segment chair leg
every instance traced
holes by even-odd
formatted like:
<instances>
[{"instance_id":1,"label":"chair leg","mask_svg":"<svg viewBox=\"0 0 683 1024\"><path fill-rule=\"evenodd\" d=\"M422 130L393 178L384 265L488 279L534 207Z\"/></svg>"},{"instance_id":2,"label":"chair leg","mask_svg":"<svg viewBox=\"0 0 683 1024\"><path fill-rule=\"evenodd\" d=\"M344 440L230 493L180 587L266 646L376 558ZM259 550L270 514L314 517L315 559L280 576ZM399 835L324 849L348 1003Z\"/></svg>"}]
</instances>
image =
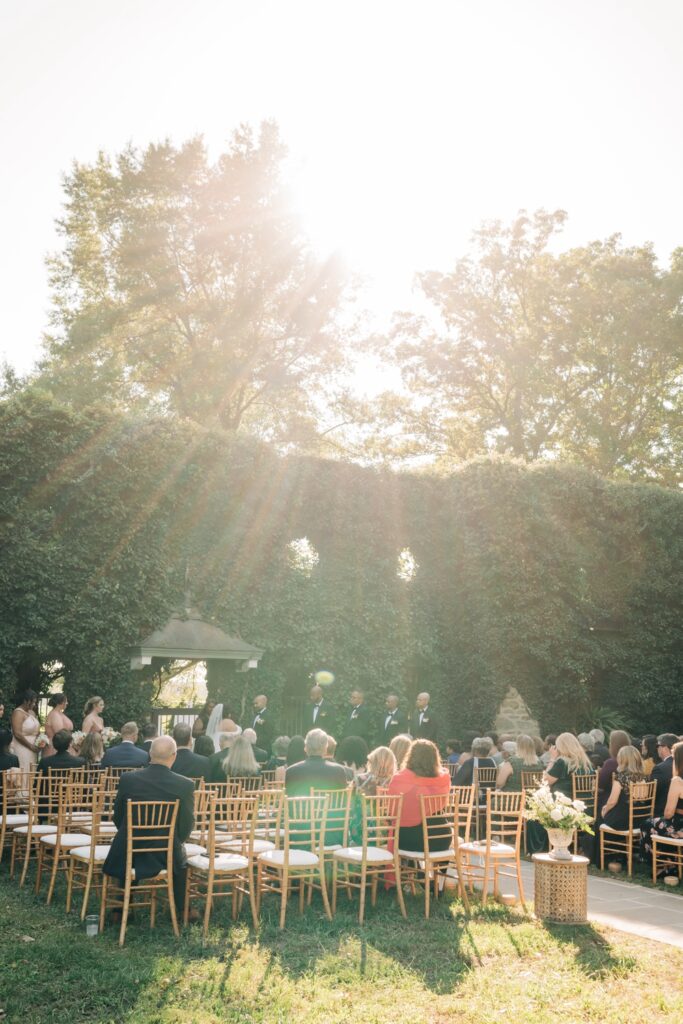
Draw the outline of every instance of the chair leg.
<instances>
[{"instance_id":1,"label":"chair leg","mask_svg":"<svg viewBox=\"0 0 683 1024\"><path fill-rule=\"evenodd\" d=\"M108 888L108 876L103 873L102 880L102 886L100 910L99 929L101 934L104 928Z\"/></svg>"},{"instance_id":2,"label":"chair leg","mask_svg":"<svg viewBox=\"0 0 683 1024\"><path fill-rule=\"evenodd\" d=\"M360 891L359 921L362 925L364 918L366 893L367 877L367 865L363 862L361 870L361 878L360 882L361 886Z\"/></svg>"},{"instance_id":3,"label":"chair leg","mask_svg":"<svg viewBox=\"0 0 683 1024\"><path fill-rule=\"evenodd\" d=\"M339 863L337 859L333 857L332 895L332 915L336 914L338 880L338 869Z\"/></svg>"},{"instance_id":4,"label":"chair leg","mask_svg":"<svg viewBox=\"0 0 683 1024\"><path fill-rule=\"evenodd\" d=\"M94 866L91 862L88 867L84 889L83 901L81 911L81 920L84 920L86 915L89 902L90 892L92 884L94 870Z\"/></svg>"},{"instance_id":5,"label":"chair leg","mask_svg":"<svg viewBox=\"0 0 683 1024\"><path fill-rule=\"evenodd\" d=\"M394 870L396 883L397 897L402 916L406 919L407 915L402 888L402 881L400 863L396 857L394 864Z\"/></svg>"},{"instance_id":6,"label":"chair leg","mask_svg":"<svg viewBox=\"0 0 683 1024\"><path fill-rule=\"evenodd\" d=\"M71 908L75 859L70 856L69 855L67 871L67 887L65 912L69 915Z\"/></svg>"},{"instance_id":7,"label":"chair leg","mask_svg":"<svg viewBox=\"0 0 683 1024\"><path fill-rule=\"evenodd\" d=\"M604 872L604 857L605 853L604 844L604 832L600 829L600 869Z\"/></svg>"},{"instance_id":8,"label":"chair leg","mask_svg":"<svg viewBox=\"0 0 683 1024\"><path fill-rule=\"evenodd\" d=\"M150 929L154 929L156 925L157 897L157 892L154 887L151 892L150 905Z\"/></svg>"},{"instance_id":9,"label":"chair leg","mask_svg":"<svg viewBox=\"0 0 683 1024\"><path fill-rule=\"evenodd\" d=\"M212 908L212 904L214 883L214 879L210 874L207 884L206 898L203 923L203 939L206 940L208 933Z\"/></svg>"},{"instance_id":10,"label":"chair leg","mask_svg":"<svg viewBox=\"0 0 683 1024\"><path fill-rule=\"evenodd\" d=\"M376 905L377 894L379 878L379 874L375 874L372 879L371 886L371 906L374 908Z\"/></svg>"},{"instance_id":11,"label":"chair leg","mask_svg":"<svg viewBox=\"0 0 683 1024\"><path fill-rule=\"evenodd\" d=\"M428 919L430 914L431 881L429 876L430 866L429 861L425 859L425 882L424 886L425 896L425 907L424 905L425 918ZM436 880L437 874L436 869L434 873L435 880Z\"/></svg>"},{"instance_id":12,"label":"chair leg","mask_svg":"<svg viewBox=\"0 0 683 1024\"><path fill-rule=\"evenodd\" d=\"M130 879L126 878L125 883L123 904L119 938L119 946L122 947L125 942L125 937L127 926L127 922L129 910L131 894L130 889Z\"/></svg>"},{"instance_id":13,"label":"chair leg","mask_svg":"<svg viewBox=\"0 0 683 1024\"><path fill-rule=\"evenodd\" d=\"M281 930L285 927L287 903L289 883L288 873L285 866L281 880L281 905L279 926Z\"/></svg>"},{"instance_id":14,"label":"chair leg","mask_svg":"<svg viewBox=\"0 0 683 1024\"><path fill-rule=\"evenodd\" d=\"M652 840L652 880L655 884L657 880L657 857L658 853L656 840L653 836Z\"/></svg>"},{"instance_id":15,"label":"chair leg","mask_svg":"<svg viewBox=\"0 0 683 1024\"><path fill-rule=\"evenodd\" d=\"M256 901L254 871L254 864L250 862L247 873L247 881L249 889L249 897L252 916L253 927L256 928L258 924L258 911Z\"/></svg>"},{"instance_id":16,"label":"chair leg","mask_svg":"<svg viewBox=\"0 0 683 1024\"><path fill-rule=\"evenodd\" d=\"M34 889L34 893L37 895L40 891L42 879L44 848L43 844L39 840L37 850L38 848L36 879Z\"/></svg>"},{"instance_id":17,"label":"chair leg","mask_svg":"<svg viewBox=\"0 0 683 1024\"><path fill-rule=\"evenodd\" d=\"M322 899L327 919L332 921L332 914L329 901L327 889L327 884L325 872L325 865L321 859L320 868L320 882Z\"/></svg>"},{"instance_id":18,"label":"chair leg","mask_svg":"<svg viewBox=\"0 0 683 1024\"><path fill-rule=\"evenodd\" d=\"M173 883L173 877L172 872L169 872L167 880L167 888L170 916L174 934L177 938L181 937L178 924Z\"/></svg>"},{"instance_id":19,"label":"chair leg","mask_svg":"<svg viewBox=\"0 0 683 1024\"><path fill-rule=\"evenodd\" d=\"M31 834L27 834L26 841L26 845L20 881L20 888L24 886L28 870L32 846L34 842Z\"/></svg>"},{"instance_id":20,"label":"chair leg","mask_svg":"<svg viewBox=\"0 0 683 1024\"><path fill-rule=\"evenodd\" d=\"M46 902L47 905L50 905L52 900L60 858L62 855L61 846L57 844L53 853L53 862Z\"/></svg>"}]
</instances>

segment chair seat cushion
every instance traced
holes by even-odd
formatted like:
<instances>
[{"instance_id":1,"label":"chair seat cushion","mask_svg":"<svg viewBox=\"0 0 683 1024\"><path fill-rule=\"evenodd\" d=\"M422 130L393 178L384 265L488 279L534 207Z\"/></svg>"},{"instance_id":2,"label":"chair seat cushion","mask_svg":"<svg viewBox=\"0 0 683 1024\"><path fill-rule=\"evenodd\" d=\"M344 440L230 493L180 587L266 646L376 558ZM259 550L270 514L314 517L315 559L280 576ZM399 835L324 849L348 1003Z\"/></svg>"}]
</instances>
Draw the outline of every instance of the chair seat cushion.
<instances>
[{"instance_id":1,"label":"chair seat cushion","mask_svg":"<svg viewBox=\"0 0 683 1024\"><path fill-rule=\"evenodd\" d=\"M451 848L443 851L432 851L427 854L423 851L410 851L399 849L399 856L409 859L423 861L427 857L430 861L441 860L449 860L454 858L455 854L455 850Z\"/></svg>"},{"instance_id":2,"label":"chair seat cushion","mask_svg":"<svg viewBox=\"0 0 683 1024\"><path fill-rule=\"evenodd\" d=\"M488 848L490 857L514 857L516 853L515 847L507 844L496 843ZM486 843L469 842L461 844L459 848L461 852L478 854L480 856L485 856L487 852L487 847Z\"/></svg>"},{"instance_id":3,"label":"chair seat cushion","mask_svg":"<svg viewBox=\"0 0 683 1024\"><path fill-rule=\"evenodd\" d=\"M206 847L198 843L186 842L184 846L185 853L188 858L195 856L206 854Z\"/></svg>"},{"instance_id":4,"label":"chair seat cushion","mask_svg":"<svg viewBox=\"0 0 683 1024\"><path fill-rule=\"evenodd\" d=\"M89 846L81 846L74 849L70 852L70 856L85 862L89 861L93 848L90 844ZM94 848L94 862L100 864L104 862L110 850L110 845L96 845Z\"/></svg>"},{"instance_id":5,"label":"chair seat cushion","mask_svg":"<svg viewBox=\"0 0 683 1024\"><path fill-rule=\"evenodd\" d=\"M284 866L285 862L291 867L313 867L319 864L319 857L311 851L291 849L287 852L283 850L271 850L264 852L259 855L259 861L276 866Z\"/></svg>"},{"instance_id":6,"label":"chair seat cushion","mask_svg":"<svg viewBox=\"0 0 683 1024\"><path fill-rule=\"evenodd\" d=\"M348 861L360 863L363 858L363 847L343 847L334 851L333 856L338 859ZM367 847L367 861L370 863L393 863L393 854L387 849L372 847Z\"/></svg>"},{"instance_id":7,"label":"chair seat cushion","mask_svg":"<svg viewBox=\"0 0 683 1024\"><path fill-rule=\"evenodd\" d=\"M167 873L166 869L162 869L158 874L152 877L145 877L141 882L142 886L155 881L164 881L167 877ZM134 881L136 878L136 872L133 867L131 870L131 877Z\"/></svg>"},{"instance_id":8,"label":"chair seat cushion","mask_svg":"<svg viewBox=\"0 0 683 1024\"><path fill-rule=\"evenodd\" d=\"M58 841L62 847L74 847L91 845L92 841L92 837L86 834L72 833L62 833L60 837L56 833L47 835L41 837L41 842L51 846L56 846Z\"/></svg>"},{"instance_id":9,"label":"chair seat cushion","mask_svg":"<svg viewBox=\"0 0 683 1024\"><path fill-rule=\"evenodd\" d=\"M4 824L9 827L27 824L30 820L28 814L8 814L5 816L0 815L0 824Z\"/></svg>"},{"instance_id":10,"label":"chair seat cushion","mask_svg":"<svg viewBox=\"0 0 683 1024\"><path fill-rule=\"evenodd\" d=\"M236 839L230 840L221 840L216 843L217 847L223 850L233 850L238 851L243 849L248 844ZM269 840L261 839L255 839L253 845L253 853L258 854L275 849L275 844Z\"/></svg>"},{"instance_id":11,"label":"chair seat cushion","mask_svg":"<svg viewBox=\"0 0 683 1024\"><path fill-rule=\"evenodd\" d=\"M20 835L27 835L30 829L33 836L44 836L57 833L57 826L46 824L34 824L32 827L27 825L18 827L13 830Z\"/></svg>"},{"instance_id":12,"label":"chair seat cushion","mask_svg":"<svg viewBox=\"0 0 683 1024\"><path fill-rule=\"evenodd\" d=\"M95 827L99 834L110 836L114 836L117 832L117 826L110 822L101 822L97 827L90 824L85 824L82 826L84 832L91 834Z\"/></svg>"},{"instance_id":13,"label":"chair seat cushion","mask_svg":"<svg viewBox=\"0 0 683 1024\"><path fill-rule=\"evenodd\" d=\"M630 832L630 834L628 830L617 830L609 826L602 822L599 827L601 831L603 831L612 834L623 836L634 835L632 836L640 835L640 829L636 828Z\"/></svg>"},{"instance_id":14,"label":"chair seat cushion","mask_svg":"<svg viewBox=\"0 0 683 1024\"><path fill-rule=\"evenodd\" d=\"M75 812L69 815L70 819L76 821L91 821L92 817L92 812Z\"/></svg>"},{"instance_id":15,"label":"chair seat cushion","mask_svg":"<svg viewBox=\"0 0 683 1024\"><path fill-rule=\"evenodd\" d=\"M333 852L342 848L341 844L337 843L335 844L325 844L323 848L325 852Z\"/></svg>"},{"instance_id":16,"label":"chair seat cushion","mask_svg":"<svg viewBox=\"0 0 683 1024\"><path fill-rule=\"evenodd\" d=\"M285 830L281 828L280 829L270 828L256 828L254 835L261 838L266 838L270 836L275 836L279 838L283 838L285 834Z\"/></svg>"},{"instance_id":17,"label":"chair seat cushion","mask_svg":"<svg viewBox=\"0 0 683 1024\"><path fill-rule=\"evenodd\" d=\"M217 873L229 873L240 872L247 868L249 863L248 859L236 854L218 854L214 859L214 866ZM196 855L188 858L188 865L194 869L208 873L210 866L210 861L208 857L204 855Z\"/></svg>"}]
</instances>

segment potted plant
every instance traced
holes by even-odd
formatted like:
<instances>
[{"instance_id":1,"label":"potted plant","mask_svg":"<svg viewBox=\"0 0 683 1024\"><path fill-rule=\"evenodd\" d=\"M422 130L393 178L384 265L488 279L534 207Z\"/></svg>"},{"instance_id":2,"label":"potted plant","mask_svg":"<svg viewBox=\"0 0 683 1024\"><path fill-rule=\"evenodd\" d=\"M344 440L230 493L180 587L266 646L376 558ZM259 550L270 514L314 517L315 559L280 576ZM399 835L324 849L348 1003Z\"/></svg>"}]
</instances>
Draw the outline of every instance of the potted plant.
<instances>
[{"instance_id":1,"label":"potted plant","mask_svg":"<svg viewBox=\"0 0 683 1024\"><path fill-rule=\"evenodd\" d=\"M586 814L586 804L580 800L572 800L563 793L554 794L548 785L544 784L528 794L525 816L528 820L536 821L546 829L551 847L550 856L557 860L571 860L569 849L575 831L581 831L594 835L591 825L593 819Z\"/></svg>"}]
</instances>

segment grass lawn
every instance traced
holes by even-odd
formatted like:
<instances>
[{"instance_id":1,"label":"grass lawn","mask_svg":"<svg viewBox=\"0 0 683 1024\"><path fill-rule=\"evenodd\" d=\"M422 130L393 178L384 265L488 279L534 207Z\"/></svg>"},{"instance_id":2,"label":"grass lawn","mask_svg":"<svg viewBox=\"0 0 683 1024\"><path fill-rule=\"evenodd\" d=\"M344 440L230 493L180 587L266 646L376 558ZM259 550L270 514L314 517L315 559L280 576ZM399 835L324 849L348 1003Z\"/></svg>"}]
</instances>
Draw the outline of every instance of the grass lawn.
<instances>
[{"instance_id":1,"label":"grass lawn","mask_svg":"<svg viewBox=\"0 0 683 1024\"><path fill-rule=\"evenodd\" d=\"M518 911L495 905L466 919L457 900L440 900L429 922L422 918L422 901L407 898L409 919L404 922L391 898L383 896L364 927L359 927L344 898L334 922L327 923L317 902L301 918L293 904L284 933L278 931L275 904L265 899L261 928L256 935L243 920L232 926L219 903L218 922L203 948L199 926L190 927L177 942L164 915L153 934L143 916L130 926L126 946L119 951L114 928L96 939L88 939L77 916L65 917L61 891L52 908L8 880L5 863L0 870L0 1006L6 1012L3 1021L27 1024L67 1021L71 1024L261 1024L334 1024L338 1022L436 1024L462 1024L575 1022L680 1021L683 1014L683 951L598 927L545 927Z\"/></svg>"}]
</instances>

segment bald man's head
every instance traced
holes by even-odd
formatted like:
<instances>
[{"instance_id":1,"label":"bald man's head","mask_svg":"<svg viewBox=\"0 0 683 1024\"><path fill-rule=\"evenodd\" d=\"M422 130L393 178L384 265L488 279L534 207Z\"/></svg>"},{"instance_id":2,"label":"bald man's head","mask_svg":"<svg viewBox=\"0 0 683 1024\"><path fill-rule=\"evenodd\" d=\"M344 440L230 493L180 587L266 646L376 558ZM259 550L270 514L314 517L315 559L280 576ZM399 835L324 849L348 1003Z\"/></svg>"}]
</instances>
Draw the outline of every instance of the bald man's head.
<instances>
[{"instance_id":1,"label":"bald man's head","mask_svg":"<svg viewBox=\"0 0 683 1024\"><path fill-rule=\"evenodd\" d=\"M150 759L151 763L162 764L170 768L175 760L177 749L176 741L170 736L162 736L154 739L151 744L150 749Z\"/></svg>"}]
</instances>

